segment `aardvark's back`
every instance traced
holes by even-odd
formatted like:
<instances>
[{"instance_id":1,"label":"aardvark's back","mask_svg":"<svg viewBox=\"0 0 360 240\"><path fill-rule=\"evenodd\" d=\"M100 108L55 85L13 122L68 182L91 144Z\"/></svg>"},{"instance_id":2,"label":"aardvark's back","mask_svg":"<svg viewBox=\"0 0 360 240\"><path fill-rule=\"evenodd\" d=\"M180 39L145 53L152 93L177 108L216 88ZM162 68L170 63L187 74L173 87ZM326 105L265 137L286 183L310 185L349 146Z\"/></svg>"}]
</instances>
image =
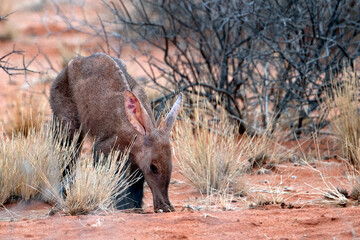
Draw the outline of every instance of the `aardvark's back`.
<instances>
[{"instance_id":1,"label":"aardvark's back","mask_svg":"<svg viewBox=\"0 0 360 240\"><path fill-rule=\"evenodd\" d=\"M71 120L71 128L79 128L81 124L83 132L87 132L99 138L105 138L121 132L123 136L133 136L136 132L131 126L124 109L124 91L128 90L134 93L143 105L151 118L153 124L155 123L148 99L143 89L138 85L136 81L127 74L125 69L125 65L121 60L113 58L104 54L98 53L89 57L72 59L64 70L56 79L51 89L51 96L50 103L56 117L60 119L67 119Z\"/></svg>"}]
</instances>

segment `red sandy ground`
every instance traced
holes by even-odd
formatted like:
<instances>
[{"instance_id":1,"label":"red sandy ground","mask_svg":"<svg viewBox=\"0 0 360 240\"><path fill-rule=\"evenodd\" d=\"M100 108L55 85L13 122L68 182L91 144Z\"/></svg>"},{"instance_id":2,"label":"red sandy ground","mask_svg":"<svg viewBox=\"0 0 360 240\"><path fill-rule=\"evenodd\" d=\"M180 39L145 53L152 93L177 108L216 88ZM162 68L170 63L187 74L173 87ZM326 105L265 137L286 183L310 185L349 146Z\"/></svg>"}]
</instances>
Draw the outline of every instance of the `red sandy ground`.
<instances>
[{"instance_id":1,"label":"red sandy ground","mask_svg":"<svg viewBox=\"0 0 360 240\"><path fill-rule=\"evenodd\" d=\"M323 203L323 199L320 190L326 191L326 187L318 172L306 165L298 165L288 161L279 164L273 172L263 175L249 174L243 177L249 188L249 195L243 198L236 198L228 204L230 211L224 211L214 206L208 206L198 192L186 183L184 179L176 169L176 164L169 192L171 201L176 208L176 212L156 214L152 212L152 203L151 194L147 187L144 202L144 214L130 212L98 213L93 215L71 216L65 216L61 213L49 214L51 206L41 202L17 203L0 208L0 239L156 239L338 239L357 239L360 234L360 208L353 202L348 203L346 207ZM9 18L9 23L16 31L16 35L12 41L1 41L0 56L12 50L15 41L17 48L25 50L29 59L38 52L37 46L48 55L57 70L61 69L61 59L57 44L69 43L76 46L76 41L83 42L85 36L70 32L54 37L48 37L40 36L47 33L41 22L42 12L32 12L25 10L16 13ZM346 170L340 161L333 159L314 162L314 166L324 174L326 181L331 183L336 187L342 187L350 190L350 183L346 176ZM12 93L18 91L24 82L22 77L13 78L17 84L9 86L7 76L0 72L0 116L5 114L5 109L12 99ZM259 192L264 192L270 189L277 189L282 192L277 196L274 192L273 197L281 199L285 204L282 209L281 204L258 207L250 209L248 205ZM40 71L46 64L45 59L41 55L33 66ZM52 30L61 29L61 25L52 25ZM22 59L14 57L13 62L18 62ZM128 71L135 73L135 68ZM31 74L30 79L37 77ZM293 208L288 208L290 202ZM15 8L22 4L15 4Z\"/></svg>"},{"instance_id":2,"label":"red sandy ground","mask_svg":"<svg viewBox=\"0 0 360 240\"><path fill-rule=\"evenodd\" d=\"M0 239L134 239L268 239L354 239L359 237L360 225L360 208L351 203L346 207L315 202L322 199L318 191L311 189L315 187L326 189L318 173L306 166L296 166L292 163L284 163L279 165L275 173L267 175L247 175L246 180L253 190L266 190L268 185L263 181L267 180L272 187L281 186L293 189L282 195L286 205L283 209L279 204L251 209L239 199L231 204L232 211L223 211L209 206L208 211L201 200L201 196L194 189L183 182L180 174L175 171L170 188L170 198L176 209L173 213L156 214L152 212L151 194L147 188L143 214L117 211L106 215L101 214L76 216L63 216L60 212L52 216L48 215L50 206L42 202L20 203L7 206L7 210L0 210L0 218L9 220L12 216L13 222L7 221L0 222ZM342 164L334 160L317 162L315 166L328 176L327 180L335 185L349 188L342 169ZM187 205L202 206L202 210L193 210L183 207ZM291 203L295 207L291 209L286 207Z\"/></svg>"}]
</instances>

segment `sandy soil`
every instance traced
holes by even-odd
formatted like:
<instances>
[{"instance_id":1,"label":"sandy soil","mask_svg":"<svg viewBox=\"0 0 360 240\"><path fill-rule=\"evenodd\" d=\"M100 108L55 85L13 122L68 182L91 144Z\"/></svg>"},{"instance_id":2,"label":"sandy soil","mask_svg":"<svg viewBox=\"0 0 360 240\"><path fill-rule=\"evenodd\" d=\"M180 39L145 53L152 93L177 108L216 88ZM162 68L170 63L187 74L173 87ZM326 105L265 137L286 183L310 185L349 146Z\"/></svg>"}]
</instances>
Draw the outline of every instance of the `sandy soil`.
<instances>
[{"instance_id":1,"label":"sandy soil","mask_svg":"<svg viewBox=\"0 0 360 240\"><path fill-rule=\"evenodd\" d=\"M284 163L279 165L275 173L264 175L248 174L245 179L251 187L249 196L242 198L237 198L230 202L230 211L224 211L214 206L204 204L200 194L184 182L181 175L175 171L170 188L170 198L176 209L173 213L156 214L152 212L152 201L150 192L147 187L143 214L116 211L107 215L103 213L78 216L65 216L61 213L49 214L51 206L41 202L19 203L6 206L6 210L0 210L0 219L7 220L0 222L0 239L103 239L206 239L210 238L217 239L353 239L359 238L360 222L358 216L360 209L355 202L349 202L345 208L334 204L326 204L319 191L313 188L326 189L322 180L318 173L307 166L299 166L293 163ZM348 182L344 175L342 164L335 160L318 162L314 165L326 176L327 181L339 186L349 189ZM249 208L248 204L254 192L267 190L269 184L274 189L279 188L283 190L277 197L283 199L284 204L259 206L254 209Z\"/></svg>"},{"instance_id":2,"label":"sandy soil","mask_svg":"<svg viewBox=\"0 0 360 240\"><path fill-rule=\"evenodd\" d=\"M156 214L152 212L152 200L150 190L146 188L143 214L131 212L97 213L92 215L72 216L65 216L60 212L53 213L50 206L42 202L16 203L0 208L0 239L192 239L351 239L360 237L360 209L355 201L350 201L345 207L325 202L321 191L327 191L326 182L338 187L346 188L350 192L350 183L346 175L346 170L342 162L333 158L329 160L313 161L311 166L285 160L267 174L248 173L244 178L249 188L249 194L242 198L236 198L216 206L209 204L195 189L188 185L180 173L175 169L170 187L170 199L175 207L176 212ZM9 40L1 40L0 56L12 50L15 42L18 49L26 50L26 60L30 59L41 51L49 57L56 71L51 70L45 57L40 55L32 66L36 71L48 71L48 78L54 77L61 68L62 64L60 45L70 48L85 42L85 35L68 32L54 36L46 36L47 32L41 21L45 13L51 15L51 9L44 8L40 11L31 11L16 1L14 8L21 9L8 19L7 27L13 28L14 36ZM0 71L0 116L4 116L7 107L13 99L13 94L23 88L25 82L23 76L13 77L13 84L9 84L7 75ZM253 209L248 206L257 201L259 195L264 194L284 204L258 206ZM64 30L64 26L57 23L49 26L54 31ZM38 81L39 75L28 75L29 82ZM15 56L10 59L15 63L21 64L21 56ZM26 89L41 92L42 87ZM129 68L130 73L136 74L136 69ZM6 27L0 27L0 35ZM325 178L320 177L321 172ZM223 206L227 211L222 210ZM21 17L22 21L17 20Z\"/></svg>"},{"instance_id":3,"label":"sandy soil","mask_svg":"<svg viewBox=\"0 0 360 240\"><path fill-rule=\"evenodd\" d=\"M26 220L9 224L0 224L3 239L127 239L247 239L348 239L355 238L359 223L359 219L353 220L359 213L359 208L354 209L348 208L340 210L335 208L311 207L305 209L287 210L276 209L270 210L244 210L232 212L214 212L188 213L152 214L144 215L121 213L109 216L92 216L56 217L50 219Z\"/></svg>"}]
</instances>

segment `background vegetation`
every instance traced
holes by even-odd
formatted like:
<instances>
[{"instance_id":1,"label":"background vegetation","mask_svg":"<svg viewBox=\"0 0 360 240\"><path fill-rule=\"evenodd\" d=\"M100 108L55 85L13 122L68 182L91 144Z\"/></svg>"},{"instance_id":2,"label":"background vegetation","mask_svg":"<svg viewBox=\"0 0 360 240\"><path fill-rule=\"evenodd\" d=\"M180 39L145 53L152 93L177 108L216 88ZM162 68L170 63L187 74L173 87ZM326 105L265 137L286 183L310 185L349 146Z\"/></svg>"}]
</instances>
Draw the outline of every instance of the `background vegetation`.
<instances>
[{"instance_id":1,"label":"background vegetation","mask_svg":"<svg viewBox=\"0 0 360 240\"><path fill-rule=\"evenodd\" d=\"M209 1L205 0L161 1L140 0L132 1L111 1L103 0L102 4L108 10L99 17L99 22L95 23L63 14L59 14L70 29L100 37L107 46L103 50L121 56L125 48L135 48L145 61L134 59L145 72L152 84L162 95L151 102L157 111L161 111L165 106L166 100L173 98L177 91L181 91L187 94L197 94L206 98L215 106L223 103L229 117L238 121L240 134L246 131L255 132L267 128L270 123L273 130L281 124L298 137L303 131L307 133L322 129L327 123L316 113L324 99L326 90L331 88L331 77L341 75L344 66L354 67L353 62L359 55L360 39L359 30L360 26L359 1L305 0L295 1L263 0L245 1L221 0ZM189 100L188 104L195 104Z\"/></svg>"},{"instance_id":2,"label":"background vegetation","mask_svg":"<svg viewBox=\"0 0 360 240\"><path fill-rule=\"evenodd\" d=\"M303 0L295 1L269 0L240 1L230 0L184 0L180 1L160 0L111 1L103 0L96 18L88 19L85 1L68 1L73 10L81 9L82 14L67 14L61 1L53 1L57 21L66 26L64 32L70 31L84 34L90 39L97 39L97 48L88 49L88 53L99 50L121 58L131 53L132 64L136 62L146 77L138 79L147 90L158 120L162 116L171 100L181 91L186 95L184 109L174 130L172 140L180 171L189 183L206 197L217 196L221 201L230 202L232 196L244 196L248 189L242 178L256 168L259 174L264 173L280 162L300 158L309 165L308 151L282 147L280 140L298 139L302 137L314 139L311 144L317 145L321 134L333 136L341 150L341 155L351 173L354 195L360 191L359 176L360 149L359 136L359 78L357 74L356 61L360 52L360 2L353 0ZM126 153L114 153L112 160L94 167L89 156L85 156L73 170L77 178L71 175L61 182L60 173L68 157L76 151L71 147L64 149L53 142L54 132L42 126L49 120L44 115L44 99L24 94L19 96L8 110L3 125L4 135L0 142L0 206L18 197L26 200L36 198L55 202L54 206L69 214L86 213L99 210L111 211L115 192L120 188L125 190L129 183L125 176L125 166L115 164L115 160L120 154L126 163ZM30 68L36 59L25 60L25 53L14 48L0 57L0 71L4 71L8 76L23 75L26 82L28 73L36 73ZM64 44L59 47L62 58L61 69L73 56L88 55L83 46L68 47ZM262 196L254 199L254 205L282 203L282 190L275 193L269 183L271 200ZM321 193L343 204L347 202L346 194L331 185L326 185L330 191ZM15 65L10 57L16 55L23 57L22 65ZM0 13L0 24L12 17L11 13ZM47 27L49 36L59 34ZM63 187L67 193L67 199L60 195ZM314 158L321 159L317 151ZM47 59L52 69L51 60Z\"/></svg>"}]
</instances>

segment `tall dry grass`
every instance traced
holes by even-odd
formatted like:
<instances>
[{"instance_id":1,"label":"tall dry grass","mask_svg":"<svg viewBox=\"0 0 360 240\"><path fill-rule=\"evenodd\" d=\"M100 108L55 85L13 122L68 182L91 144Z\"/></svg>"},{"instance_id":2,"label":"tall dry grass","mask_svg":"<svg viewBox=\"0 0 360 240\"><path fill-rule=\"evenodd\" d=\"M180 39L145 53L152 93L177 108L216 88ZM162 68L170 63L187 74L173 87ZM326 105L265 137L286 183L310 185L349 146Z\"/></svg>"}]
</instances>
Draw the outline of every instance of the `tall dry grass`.
<instances>
[{"instance_id":1,"label":"tall dry grass","mask_svg":"<svg viewBox=\"0 0 360 240\"><path fill-rule=\"evenodd\" d=\"M267 128L261 130L259 134L253 138L249 148L246 154L248 157L250 163L250 167L260 168L267 163L274 166L279 163L283 159L287 159L294 154L294 148L286 148L282 146L281 141L281 136L283 136L281 132L271 132L271 126L275 118L271 117Z\"/></svg>"},{"instance_id":2,"label":"tall dry grass","mask_svg":"<svg viewBox=\"0 0 360 240\"><path fill-rule=\"evenodd\" d=\"M48 102L44 95L36 95L25 92L21 92L13 96L13 100L8 107L6 111L5 117L2 119L4 131L7 135L12 136L10 135L20 133L26 136L33 130L38 131L43 125L47 117L46 114L46 109L48 109Z\"/></svg>"},{"instance_id":3,"label":"tall dry grass","mask_svg":"<svg viewBox=\"0 0 360 240\"><path fill-rule=\"evenodd\" d=\"M53 194L60 191L60 186L61 166L65 165L64 161L69 161L72 149L71 148L64 150L52 140L56 137L50 127L44 127L39 130L31 129L26 136L20 133L13 133L13 135L0 139L1 148L0 151L0 164L2 167L0 170L0 179L1 193L0 205L7 201L9 196L18 196L25 200L36 198L40 198L43 192L47 200L55 200L57 196ZM49 185L53 186L50 192L55 196L47 195L47 186Z\"/></svg>"},{"instance_id":4,"label":"tall dry grass","mask_svg":"<svg viewBox=\"0 0 360 240\"><path fill-rule=\"evenodd\" d=\"M125 152L112 152L109 156L105 158L104 155L101 155L98 163L94 166L91 157L87 157L83 158L76 168L72 170L72 174L66 179L72 183L65 184L66 199L59 205L63 211L71 215L82 214L97 211L107 211L112 210L116 200L120 201L129 186L135 181L129 173L126 162L130 152L128 148Z\"/></svg>"},{"instance_id":5,"label":"tall dry grass","mask_svg":"<svg viewBox=\"0 0 360 240\"><path fill-rule=\"evenodd\" d=\"M193 112L193 116L191 117L183 111L181 115L181 121L178 121L173 131L175 153L181 172L188 181L198 190L203 194L210 195L215 192L222 193L237 185L243 185L238 182L247 164L247 160L246 153L249 149L253 139L245 135L241 137L237 135L237 127L230 122L224 110L218 112L212 111L209 115L209 110L205 107L199 105ZM240 191L246 190L242 188Z\"/></svg>"},{"instance_id":6,"label":"tall dry grass","mask_svg":"<svg viewBox=\"0 0 360 240\"><path fill-rule=\"evenodd\" d=\"M359 81L355 70L345 69L343 72L343 76L339 79L334 79L333 82L331 91L333 95L328 97L326 103L327 107L332 115L330 118L331 126L336 137L336 139L341 148L343 156L348 162L352 166L359 170L360 168L360 126L359 103Z\"/></svg>"},{"instance_id":7,"label":"tall dry grass","mask_svg":"<svg viewBox=\"0 0 360 240\"><path fill-rule=\"evenodd\" d=\"M326 101L326 107L330 114L330 121L332 130L335 135L335 139L341 150L343 159L347 163L348 171L347 175L352 188L350 197L354 199L359 199L360 193L360 134L360 123L359 100L359 79L354 66L354 69L344 69L341 77L332 80L332 87L330 90L331 94L328 94ZM336 195L340 194L332 194L332 196Z\"/></svg>"},{"instance_id":8,"label":"tall dry grass","mask_svg":"<svg viewBox=\"0 0 360 240\"><path fill-rule=\"evenodd\" d=\"M132 182L131 178L128 174L126 162L129 152L128 150L123 153L117 152L111 153L107 158L101 156L99 163L94 166L90 154L85 155L78 160L78 164L74 165L70 172L71 174L62 179L62 174L65 168L78 150L75 145L76 140L71 144L60 144L67 141L67 137L66 130L58 132L59 126L53 126L45 125L38 130L33 128L29 131L27 136L20 133L14 134L10 137L0 138L0 205L4 204L13 196L19 197L25 200L34 199L39 199L54 203L54 208L62 211L67 215L82 214L101 210L104 211L113 210L114 199L121 200L122 195L117 199L116 194L122 194ZM65 188L66 198L61 194Z\"/></svg>"},{"instance_id":9,"label":"tall dry grass","mask_svg":"<svg viewBox=\"0 0 360 240\"><path fill-rule=\"evenodd\" d=\"M205 205L219 207L224 210L232 209L231 203L235 197L246 195L250 187L246 184L246 174L254 168L260 168L267 163L274 165L280 162L281 158L286 158L290 150L281 147L279 140L274 135L270 136L270 129L265 129L256 136L239 135L237 126L229 120L229 117L223 109L214 110L207 101L198 97L191 100L198 103L194 109L186 109L186 105L180 114L180 118L176 123L172 135L174 151L180 171L190 185L197 189L204 197Z\"/></svg>"}]
</instances>

